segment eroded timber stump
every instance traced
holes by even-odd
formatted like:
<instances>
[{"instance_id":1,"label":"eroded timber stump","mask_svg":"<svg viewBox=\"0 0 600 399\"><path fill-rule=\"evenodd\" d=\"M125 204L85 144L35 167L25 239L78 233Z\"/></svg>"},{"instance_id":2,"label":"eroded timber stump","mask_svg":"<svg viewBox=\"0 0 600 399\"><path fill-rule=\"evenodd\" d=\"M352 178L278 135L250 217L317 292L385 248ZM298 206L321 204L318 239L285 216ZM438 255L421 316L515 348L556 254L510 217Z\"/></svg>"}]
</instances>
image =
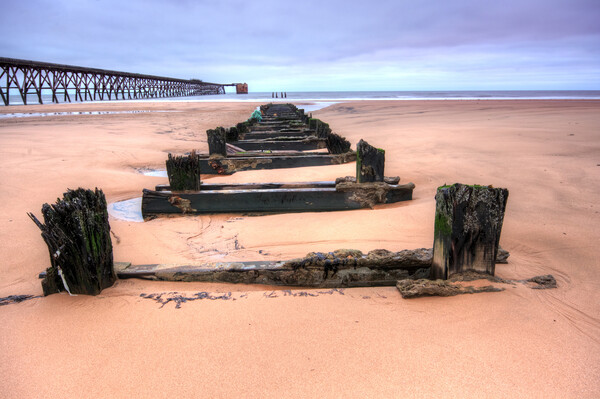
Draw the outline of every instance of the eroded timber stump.
<instances>
[{"instance_id":1,"label":"eroded timber stump","mask_svg":"<svg viewBox=\"0 0 600 399\"><path fill-rule=\"evenodd\" d=\"M197 191L201 189L200 164L200 157L194 150L187 156L173 156L169 153L166 163L167 173L171 190L172 191L187 191L185 190Z\"/></svg>"},{"instance_id":2,"label":"eroded timber stump","mask_svg":"<svg viewBox=\"0 0 600 399\"><path fill-rule=\"evenodd\" d=\"M211 156L215 155L227 156L226 145L226 130L222 127L218 127L215 129L211 129L207 130L207 138L209 149L209 153Z\"/></svg>"},{"instance_id":3,"label":"eroded timber stump","mask_svg":"<svg viewBox=\"0 0 600 399\"><path fill-rule=\"evenodd\" d=\"M69 190L54 205L44 204L42 210L44 221L43 225L32 213L27 213L42 232L42 236L48 247L50 255L51 267L47 269L46 276L42 282L44 295L48 295L62 291L67 291L72 294L98 295L104 288L112 286L116 280L114 268L106 199L102 191L97 189L93 191L80 188L76 190Z\"/></svg>"},{"instance_id":4,"label":"eroded timber stump","mask_svg":"<svg viewBox=\"0 0 600 399\"><path fill-rule=\"evenodd\" d=\"M341 154L349 152L351 147L351 143L343 137L337 134L333 133L329 133L326 138L326 144L329 154Z\"/></svg>"},{"instance_id":5,"label":"eroded timber stump","mask_svg":"<svg viewBox=\"0 0 600 399\"><path fill-rule=\"evenodd\" d=\"M365 141L361 139L357 145L356 177L358 183L375 182L384 182L385 151L383 149L379 149L372 146Z\"/></svg>"},{"instance_id":6,"label":"eroded timber stump","mask_svg":"<svg viewBox=\"0 0 600 399\"><path fill-rule=\"evenodd\" d=\"M430 279L447 279L453 274L470 270L474 270L492 275L495 273L495 261L498 250L500 237L508 194L507 189L484 186L457 184L439 187L436 196L436 205L433 258Z\"/></svg>"}]
</instances>

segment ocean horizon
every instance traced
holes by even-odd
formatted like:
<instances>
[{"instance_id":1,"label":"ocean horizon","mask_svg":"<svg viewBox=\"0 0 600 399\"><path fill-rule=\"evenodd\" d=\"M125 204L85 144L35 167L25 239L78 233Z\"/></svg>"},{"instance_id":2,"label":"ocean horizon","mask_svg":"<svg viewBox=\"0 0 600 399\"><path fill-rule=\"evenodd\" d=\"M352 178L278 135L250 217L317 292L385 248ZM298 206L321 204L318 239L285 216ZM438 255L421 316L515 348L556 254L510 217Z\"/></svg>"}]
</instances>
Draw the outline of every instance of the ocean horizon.
<instances>
[{"instance_id":1,"label":"ocean horizon","mask_svg":"<svg viewBox=\"0 0 600 399\"><path fill-rule=\"evenodd\" d=\"M277 92L278 98L273 98L274 92L250 92L246 94L236 94L233 88L227 87L228 93L219 95L213 95L140 99L96 100L83 102L105 102L110 101L133 102L167 102L171 101L192 102L218 102L295 101L341 101L364 100L520 100L532 99L545 100L595 100L600 99L600 90L488 90L466 91L461 90L449 91L333 91ZM22 99L18 93L11 90L10 105L23 105ZM30 105L38 104L37 95L29 93L27 98ZM44 104L52 104L50 93L43 93L42 98ZM70 99L76 98L74 90L69 90ZM281 98L281 93L286 93L286 97ZM58 103L68 103L68 101L61 101ZM82 101L72 101L72 103L79 103ZM60 101L64 98L61 92Z\"/></svg>"}]
</instances>

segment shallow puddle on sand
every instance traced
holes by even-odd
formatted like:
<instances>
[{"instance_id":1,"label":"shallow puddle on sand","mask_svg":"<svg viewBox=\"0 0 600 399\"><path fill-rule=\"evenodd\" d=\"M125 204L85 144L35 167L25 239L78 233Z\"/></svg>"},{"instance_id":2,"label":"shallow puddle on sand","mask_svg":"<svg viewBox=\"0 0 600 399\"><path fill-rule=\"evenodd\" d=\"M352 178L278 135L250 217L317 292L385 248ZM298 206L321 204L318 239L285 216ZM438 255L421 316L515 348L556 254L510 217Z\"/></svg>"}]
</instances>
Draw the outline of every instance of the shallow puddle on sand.
<instances>
[{"instance_id":1,"label":"shallow puddle on sand","mask_svg":"<svg viewBox=\"0 0 600 399\"><path fill-rule=\"evenodd\" d=\"M168 177L167 172L166 170L158 169L139 169L139 172L146 176L159 177L164 177L164 178Z\"/></svg>"},{"instance_id":2,"label":"shallow puddle on sand","mask_svg":"<svg viewBox=\"0 0 600 399\"><path fill-rule=\"evenodd\" d=\"M137 197L132 199L110 203L108 205L108 211L109 215L117 219L126 221L135 222L144 222L141 210L142 197Z\"/></svg>"}]
</instances>

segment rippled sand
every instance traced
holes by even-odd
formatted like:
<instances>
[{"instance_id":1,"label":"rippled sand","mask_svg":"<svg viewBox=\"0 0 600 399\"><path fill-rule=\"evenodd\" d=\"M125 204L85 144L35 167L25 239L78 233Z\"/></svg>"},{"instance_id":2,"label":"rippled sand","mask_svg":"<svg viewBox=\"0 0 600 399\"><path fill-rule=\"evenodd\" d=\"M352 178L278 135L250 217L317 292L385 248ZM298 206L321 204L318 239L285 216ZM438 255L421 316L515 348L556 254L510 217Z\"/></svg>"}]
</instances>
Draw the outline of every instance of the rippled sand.
<instances>
[{"instance_id":1,"label":"rippled sand","mask_svg":"<svg viewBox=\"0 0 600 399\"><path fill-rule=\"evenodd\" d=\"M0 398L70 397L549 397L594 398L600 396L600 299L598 278L600 229L600 101L376 101L339 103L314 113L355 144L361 138L386 150L386 173L416 184L413 201L356 211L259 216L224 215L163 218L143 223L111 219L115 260L139 263L195 262L221 260L278 260L342 248L397 250L432 246L435 188L453 182L489 184L511 190L500 244L511 253L508 264L496 266L499 277L520 279L549 273L557 277L558 290L532 290L521 284L498 293L403 300L394 288L361 288L330 292L315 290L285 292L271 287L123 280L97 297L57 295L0 307L0 362L3 366ZM0 112L180 111L8 118L0 120L0 297L18 294L42 294L37 274L50 264L47 249L26 211L40 215L41 204L54 201L66 188L101 187L111 202L139 197L143 188L166 182L164 177L145 176L139 169L162 169L168 152L206 151L205 130L219 125L228 126L247 118L258 103L119 103L56 105L1 108ZM211 182L300 181L328 180L354 174L354 164L296 169L242 172L228 177L207 177ZM183 296L204 298L182 304L178 310L172 302L163 305L140 295L175 291Z\"/></svg>"}]
</instances>

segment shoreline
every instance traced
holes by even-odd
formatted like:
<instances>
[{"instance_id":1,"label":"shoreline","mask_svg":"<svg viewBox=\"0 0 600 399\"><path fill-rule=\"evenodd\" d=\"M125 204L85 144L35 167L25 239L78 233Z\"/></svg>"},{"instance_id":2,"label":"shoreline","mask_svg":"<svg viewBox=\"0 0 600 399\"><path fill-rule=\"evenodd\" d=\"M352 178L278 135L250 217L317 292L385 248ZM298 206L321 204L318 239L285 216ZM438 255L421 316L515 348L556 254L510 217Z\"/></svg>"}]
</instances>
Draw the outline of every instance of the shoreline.
<instances>
[{"instance_id":1,"label":"shoreline","mask_svg":"<svg viewBox=\"0 0 600 399\"><path fill-rule=\"evenodd\" d=\"M123 100L49 104L13 105L0 107L0 122L11 122L25 118L110 115L131 114L154 112L165 112L176 113L185 111L178 109L177 105L183 105L189 107L196 105L253 105L258 106L272 101L250 100L233 101L229 100L218 101L200 100L178 101L161 101L162 99L155 100ZM283 99L272 102L292 103L296 105L317 105L317 109L307 108L306 112L310 113L319 111L337 104L383 102L399 102L405 105L411 105L423 103L441 104L464 103L475 103L483 101L491 105L495 103L527 102L552 103L591 103L591 105L600 104L600 99L373 99L313 100L305 99L301 100ZM124 108L124 110L114 110L119 109Z\"/></svg>"},{"instance_id":2,"label":"shoreline","mask_svg":"<svg viewBox=\"0 0 600 399\"><path fill-rule=\"evenodd\" d=\"M290 98L265 98L267 99L256 98L235 100L230 98L222 99L186 99L186 97L161 98L155 99L91 101L77 102L69 102L36 104L13 104L6 106L0 108L0 114L11 113L5 111L15 108L21 108L28 109L33 107L72 106L121 104L129 105L132 104L168 104L172 105L181 104L192 104L196 103L203 104L211 103L218 104L228 103L233 104L241 104L256 103L263 104L271 102L286 103L311 103L332 103L334 104L348 102L380 102L384 101L401 102L472 102L483 101L487 102L538 101L569 102L596 102L600 101L600 96L596 98L521 98L517 97L513 98L479 98L475 97L471 98L302 98L298 99Z\"/></svg>"}]
</instances>

